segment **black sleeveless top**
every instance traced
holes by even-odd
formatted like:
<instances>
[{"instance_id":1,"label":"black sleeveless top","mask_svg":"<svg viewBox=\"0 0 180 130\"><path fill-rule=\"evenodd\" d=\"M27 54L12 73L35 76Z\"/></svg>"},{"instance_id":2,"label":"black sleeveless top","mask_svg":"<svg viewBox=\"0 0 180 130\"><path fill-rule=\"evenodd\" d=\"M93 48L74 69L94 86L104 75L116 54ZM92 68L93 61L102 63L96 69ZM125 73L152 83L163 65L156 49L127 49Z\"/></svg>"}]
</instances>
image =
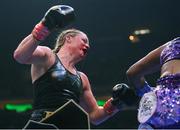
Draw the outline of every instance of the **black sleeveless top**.
<instances>
[{"instance_id":1,"label":"black sleeveless top","mask_svg":"<svg viewBox=\"0 0 180 130\"><path fill-rule=\"evenodd\" d=\"M82 81L80 77L80 75L77 71L77 75L75 75L68 71L63 65L57 55L56 54L56 59L54 64L49 68L45 74L44 74L33 83L34 91L34 99L33 108L36 109L46 109L50 108L55 109L61 106L65 103L71 99L72 99L77 103L79 103L79 99L80 95L82 92Z\"/></svg>"}]
</instances>

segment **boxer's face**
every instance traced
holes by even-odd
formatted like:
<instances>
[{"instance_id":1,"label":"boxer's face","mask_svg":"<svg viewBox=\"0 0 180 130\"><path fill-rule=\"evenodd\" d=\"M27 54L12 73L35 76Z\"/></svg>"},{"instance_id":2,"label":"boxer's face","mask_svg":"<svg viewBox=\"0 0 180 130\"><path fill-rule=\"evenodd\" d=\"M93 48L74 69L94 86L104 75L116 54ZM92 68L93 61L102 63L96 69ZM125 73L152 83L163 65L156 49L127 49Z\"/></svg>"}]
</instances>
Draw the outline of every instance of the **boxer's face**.
<instances>
[{"instance_id":1,"label":"boxer's face","mask_svg":"<svg viewBox=\"0 0 180 130\"><path fill-rule=\"evenodd\" d=\"M75 54L81 58L81 59L85 57L87 54L89 47L90 49L88 37L85 35L87 34L81 33L77 34L76 36L72 37L71 36L72 47L74 54Z\"/></svg>"}]
</instances>

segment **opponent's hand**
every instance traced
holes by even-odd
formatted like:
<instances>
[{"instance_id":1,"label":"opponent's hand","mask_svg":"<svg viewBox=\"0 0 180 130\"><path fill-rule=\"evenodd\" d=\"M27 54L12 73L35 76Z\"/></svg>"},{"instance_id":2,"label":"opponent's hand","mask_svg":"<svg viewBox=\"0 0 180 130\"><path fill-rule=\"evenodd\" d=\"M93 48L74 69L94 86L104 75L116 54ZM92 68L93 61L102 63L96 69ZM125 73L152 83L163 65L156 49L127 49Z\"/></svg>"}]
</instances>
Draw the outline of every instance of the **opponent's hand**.
<instances>
[{"instance_id":1,"label":"opponent's hand","mask_svg":"<svg viewBox=\"0 0 180 130\"><path fill-rule=\"evenodd\" d=\"M144 84L144 85L140 87L135 89L136 95L139 95L137 96L142 97L144 94L154 90L154 87L151 87L147 82L146 80Z\"/></svg>"},{"instance_id":2,"label":"opponent's hand","mask_svg":"<svg viewBox=\"0 0 180 130\"><path fill-rule=\"evenodd\" d=\"M45 14L45 15L42 19L35 27L32 32L33 37L39 41L41 41L45 39L50 33L52 30L62 28L68 25L75 20L75 18L74 9L72 7L65 5L58 5L51 7Z\"/></svg>"}]
</instances>

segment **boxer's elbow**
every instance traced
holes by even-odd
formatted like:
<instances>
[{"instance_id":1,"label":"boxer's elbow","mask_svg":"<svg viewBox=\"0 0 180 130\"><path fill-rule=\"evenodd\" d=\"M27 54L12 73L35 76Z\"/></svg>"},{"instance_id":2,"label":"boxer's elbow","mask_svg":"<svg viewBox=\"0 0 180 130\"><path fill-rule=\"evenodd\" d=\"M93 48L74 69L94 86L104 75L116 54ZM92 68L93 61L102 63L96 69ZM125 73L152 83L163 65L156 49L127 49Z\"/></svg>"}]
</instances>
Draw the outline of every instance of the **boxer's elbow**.
<instances>
[{"instance_id":1,"label":"boxer's elbow","mask_svg":"<svg viewBox=\"0 0 180 130\"><path fill-rule=\"evenodd\" d=\"M26 64L27 60L27 58L24 58L22 54L17 50L15 50L13 54L13 58L19 63L22 64Z\"/></svg>"}]
</instances>

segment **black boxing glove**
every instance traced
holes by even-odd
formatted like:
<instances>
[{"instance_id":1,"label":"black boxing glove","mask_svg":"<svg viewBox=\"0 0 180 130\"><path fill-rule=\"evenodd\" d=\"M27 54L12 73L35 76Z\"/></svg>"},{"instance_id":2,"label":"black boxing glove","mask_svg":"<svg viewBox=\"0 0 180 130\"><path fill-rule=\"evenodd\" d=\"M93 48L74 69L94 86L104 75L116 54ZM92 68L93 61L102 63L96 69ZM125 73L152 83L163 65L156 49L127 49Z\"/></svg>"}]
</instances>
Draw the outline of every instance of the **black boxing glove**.
<instances>
[{"instance_id":1,"label":"black boxing glove","mask_svg":"<svg viewBox=\"0 0 180 130\"><path fill-rule=\"evenodd\" d=\"M112 102L111 100L112 105L116 106L119 110L120 109L122 108L122 105L125 105L129 106L133 105L135 101L137 98L137 97L133 89L131 89L128 85L124 83L119 83L121 84L118 84L113 87L112 94Z\"/></svg>"},{"instance_id":2,"label":"black boxing glove","mask_svg":"<svg viewBox=\"0 0 180 130\"><path fill-rule=\"evenodd\" d=\"M51 7L45 14L45 15L42 19L35 27L32 32L32 34L36 40L41 41L42 41L49 35L52 30L62 28L68 25L75 20L75 18L74 9L72 7L65 5L58 5Z\"/></svg>"},{"instance_id":3,"label":"black boxing glove","mask_svg":"<svg viewBox=\"0 0 180 130\"><path fill-rule=\"evenodd\" d=\"M112 98L111 98L106 102L104 106L103 106L106 113L110 115L111 115L117 111L121 110L124 105L130 106L134 104L136 99L137 99L137 95L136 97L134 90L130 88L129 87L129 86L123 83L119 83L121 84L118 84L113 87L112 94Z\"/></svg>"},{"instance_id":4,"label":"black boxing glove","mask_svg":"<svg viewBox=\"0 0 180 130\"><path fill-rule=\"evenodd\" d=\"M46 12L46 13L42 20L41 21L45 27L46 26L49 29L47 30L52 30L56 28L62 28L66 26L70 23L75 20L75 18L74 9L72 7L65 5L57 5L52 7Z\"/></svg>"}]
</instances>

